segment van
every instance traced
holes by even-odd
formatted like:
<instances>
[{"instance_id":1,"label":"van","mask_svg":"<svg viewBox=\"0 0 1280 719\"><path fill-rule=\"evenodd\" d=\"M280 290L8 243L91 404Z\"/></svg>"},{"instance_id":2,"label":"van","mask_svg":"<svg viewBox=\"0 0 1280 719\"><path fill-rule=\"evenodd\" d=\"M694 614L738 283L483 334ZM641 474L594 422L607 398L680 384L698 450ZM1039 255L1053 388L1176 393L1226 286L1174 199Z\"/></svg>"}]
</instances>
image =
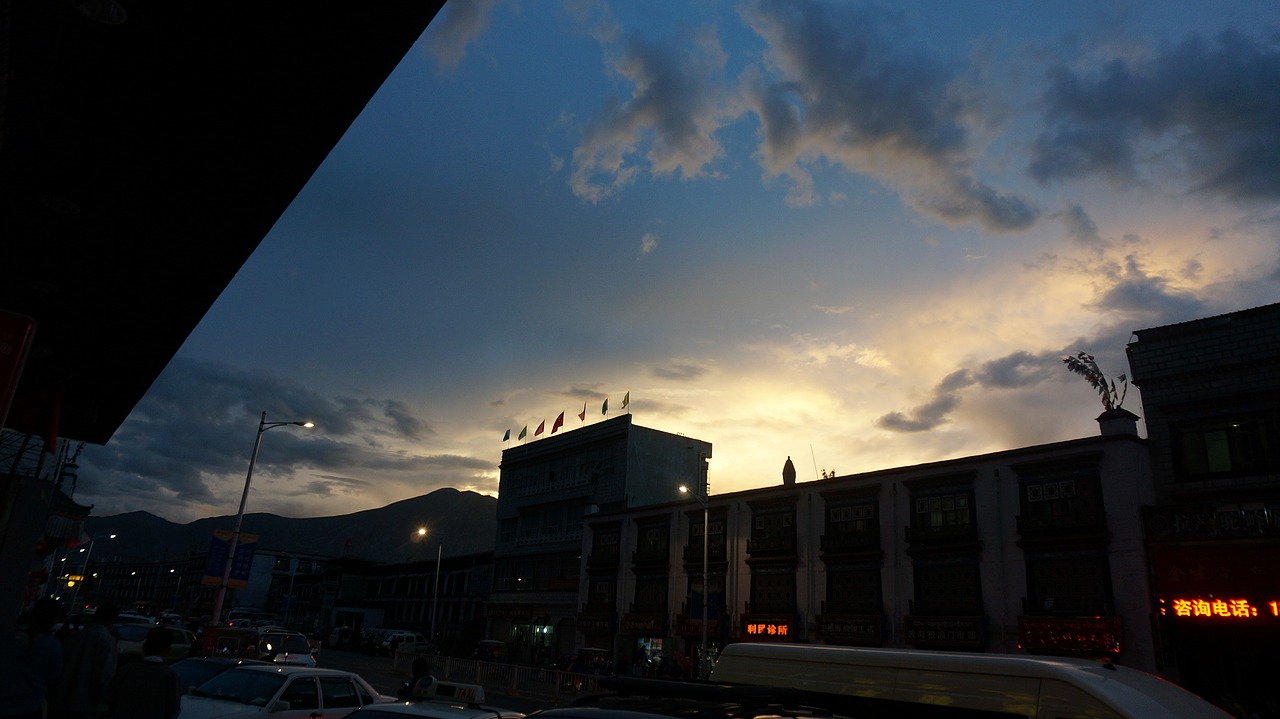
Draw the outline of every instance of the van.
<instances>
[{"instance_id":1,"label":"van","mask_svg":"<svg viewBox=\"0 0 1280 719\"><path fill-rule=\"evenodd\" d=\"M712 681L801 689L810 700L838 712L855 716L880 713L897 717L1023 717L1029 719L1059 719L1066 716L1094 719L1229 719L1230 715L1202 698L1170 682L1138 670L1090 660L1012 655L862 648L816 645L739 643L724 647L711 676Z\"/></svg>"}]
</instances>

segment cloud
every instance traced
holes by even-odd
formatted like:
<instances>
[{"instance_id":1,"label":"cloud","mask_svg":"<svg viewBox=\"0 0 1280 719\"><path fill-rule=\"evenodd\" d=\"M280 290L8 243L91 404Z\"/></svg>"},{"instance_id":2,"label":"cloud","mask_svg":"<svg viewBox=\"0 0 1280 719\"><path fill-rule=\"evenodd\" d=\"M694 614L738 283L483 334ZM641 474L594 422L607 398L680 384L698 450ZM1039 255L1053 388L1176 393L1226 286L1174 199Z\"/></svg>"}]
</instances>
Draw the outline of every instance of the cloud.
<instances>
[{"instance_id":1,"label":"cloud","mask_svg":"<svg viewBox=\"0 0 1280 719\"><path fill-rule=\"evenodd\" d=\"M267 410L266 422L310 419L317 425L311 430L285 425L264 431L253 475L254 511L304 511L323 505L323 496L359 497L360 509L462 483L488 485L487 477L495 472L494 462L473 457L426 452L421 444L435 434L405 401L342 396L327 397L287 380L260 371L233 369L218 363L196 361L176 356L106 446L86 445L79 460L81 477L91 478L76 499L94 504L98 515L142 509L179 522L233 511L241 493L262 408ZM315 502L297 501L310 496Z\"/></svg>"},{"instance_id":2,"label":"cloud","mask_svg":"<svg viewBox=\"0 0 1280 719\"><path fill-rule=\"evenodd\" d=\"M691 363L679 362L673 362L668 364L652 367L649 372L653 377L684 382L692 382L704 377L710 371L707 367Z\"/></svg>"},{"instance_id":3,"label":"cloud","mask_svg":"<svg viewBox=\"0 0 1280 719\"><path fill-rule=\"evenodd\" d=\"M1061 219L1067 230L1069 236L1073 239L1086 246L1100 248L1105 244L1099 234L1097 225L1083 208L1078 205L1071 205L1056 215Z\"/></svg>"},{"instance_id":4,"label":"cloud","mask_svg":"<svg viewBox=\"0 0 1280 719\"><path fill-rule=\"evenodd\" d=\"M701 178L714 176L709 167L724 151L714 135L726 113L721 78L726 58L712 29L704 28L689 37L665 43L630 37L617 46L608 47L611 69L632 87L629 98L610 98L584 128L582 141L573 151L570 185L575 195L592 203L606 199L644 173L660 177Z\"/></svg>"},{"instance_id":5,"label":"cloud","mask_svg":"<svg viewBox=\"0 0 1280 719\"><path fill-rule=\"evenodd\" d=\"M1164 277L1149 275L1141 265L1136 255L1127 255L1123 265L1113 269L1113 282L1087 308L1113 318L1121 318L1135 326L1158 326L1208 314L1206 303L1189 290L1176 288Z\"/></svg>"},{"instance_id":6,"label":"cloud","mask_svg":"<svg viewBox=\"0 0 1280 719\"><path fill-rule=\"evenodd\" d=\"M789 185L788 203L802 207L818 202L812 171L829 164L867 175L900 191L914 208L949 224L976 222L988 230L1002 232L1025 229L1035 222L1038 212L1028 199L990 187L974 175L966 118L973 112L956 89L947 63L915 50L891 16L869 8L801 1L759 0L746 4L742 17L767 44L764 66L747 71L742 77L747 102L759 118L761 142L758 152L768 178L785 178Z\"/></svg>"},{"instance_id":7,"label":"cloud","mask_svg":"<svg viewBox=\"0 0 1280 719\"><path fill-rule=\"evenodd\" d=\"M1044 182L1096 174L1127 183L1143 179L1139 160L1151 156L1170 156L1191 176L1191 191L1239 200L1273 200L1280 197L1280 94L1266 89L1280 86L1280 47L1274 39L1264 43L1237 31L1226 31L1212 40L1192 36L1176 45L1160 49L1141 59L1114 58L1095 70L1055 67L1049 72L1044 115L1050 127L1035 140L1030 170L1032 176Z\"/></svg>"},{"instance_id":8,"label":"cloud","mask_svg":"<svg viewBox=\"0 0 1280 719\"><path fill-rule=\"evenodd\" d=\"M641 240L641 255L647 255L657 248L658 242L657 237L652 233L646 233Z\"/></svg>"},{"instance_id":9,"label":"cloud","mask_svg":"<svg viewBox=\"0 0 1280 719\"><path fill-rule=\"evenodd\" d=\"M424 39L427 52L434 58L441 69L452 69L462 62L465 57L468 46L487 31L492 13L500 0L448 0L428 26Z\"/></svg>"}]
</instances>

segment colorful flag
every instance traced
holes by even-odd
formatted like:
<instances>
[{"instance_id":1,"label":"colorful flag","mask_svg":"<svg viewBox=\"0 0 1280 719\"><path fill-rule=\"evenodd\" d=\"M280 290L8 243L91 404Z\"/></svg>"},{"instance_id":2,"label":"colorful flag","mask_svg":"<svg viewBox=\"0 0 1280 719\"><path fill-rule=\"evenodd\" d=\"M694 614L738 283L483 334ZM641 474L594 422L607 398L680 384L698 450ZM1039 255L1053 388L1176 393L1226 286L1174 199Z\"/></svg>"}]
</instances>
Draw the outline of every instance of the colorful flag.
<instances>
[{"instance_id":1,"label":"colorful flag","mask_svg":"<svg viewBox=\"0 0 1280 719\"><path fill-rule=\"evenodd\" d=\"M510 438L511 430L507 429L504 435L503 440L504 441L508 441Z\"/></svg>"},{"instance_id":2,"label":"colorful flag","mask_svg":"<svg viewBox=\"0 0 1280 719\"><path fill-rule=\"evenodd\" d=\"M585 421L586 409L587 406L585 400L583 409L578 415L581 421Z\"/></svg>"},{"instance_id":3,"label":"colorful flag","mask_svg":"<svg viewBox=\"0 0 1280 719\"><path fill-rule=\"evenodd\" d=\"M518 440L523 440L526 436L528 431L528 427L529 426L525 425L520 432L518 436Z\"/></svg>"},{"instance_id":4,"label":"colorful flag","mask_svg":"<svg viewBox=\"0 0 1280 719\"><path fill-rule=\"evenodd\" d=\"M554 422L551 431L552 435L563 425L564 421L564 412L562 411Z\"/></svg>"},{"instance_id":5,"label":"colorful flag","mask_svg":"<svg viewBox=\"0 0 1280 719\"><path fill-rule=\"evenodd\" d=\"M608 408L608 397L603 401L601 413L607 416Z\"/></svg>"},{"instance_id":6,"label":"colorful flag","mask_svg":"<svg viewBox=\"0 0 1280 719\"><path fill-rule=\"evenodd\" d=\"M621 405L624 409L628 406L629 402L629 391L627 391L622 401L622 405Z\"/></svg>"},{"instance_id":7,"label":"colorful flag","mask_svg":"<svg viewBox=\"0 0 1280 719\"><path fill-rule=\"evenodd\" d=\"M544 432L545 427L545 419L539 425L533 435L537 436Z\"/></svg>"}]
</instances>

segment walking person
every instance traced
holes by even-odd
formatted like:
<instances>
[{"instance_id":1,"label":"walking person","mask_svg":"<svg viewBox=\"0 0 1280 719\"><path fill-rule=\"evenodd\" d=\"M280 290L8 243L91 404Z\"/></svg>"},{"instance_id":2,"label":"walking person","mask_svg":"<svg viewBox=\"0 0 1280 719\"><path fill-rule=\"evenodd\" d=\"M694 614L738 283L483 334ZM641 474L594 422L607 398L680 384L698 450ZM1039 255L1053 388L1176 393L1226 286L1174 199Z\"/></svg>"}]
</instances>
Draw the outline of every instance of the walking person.
<instances>
[{"instance_id":1,"label":"walking person","mask_svg":"<svg viewBox=\"0 0 1280 719\"><path fill-rule=\"evenodd\" d=\"M46 714L50 691L55 687L63 669L62 645L52 634L52 626L59 613L59 607L53 598L44 598L36 602L27 613L25 629L21 629L0 648L0 719L43 719Z\"/></svg>"},{"instance_id":2,"label":"walking person","mask_svg":"<svg viewBox=\"0 0 1280 719\"><path fill-rule=\"evenodd\" d=\"M107 719L174 719L179 713L182 690L178 674L165 662L171 647L171 635L165 627L154 627L147 633L142 646L142 659L127 664L119 669L106 690L103 703L107 710Z\"/></svg>"},{"instance_id":3,"label":"walking person","mask_svg":"<svg viewBox=\"0 0 1280 719\"><path fill-rule=\"evenodd\" d=\"M84 628L68 633L63 646L64 659L63 672L57 689L51 699L51 718L56 719L89 719L99 716L103 695L117 668L118 650L116 637L112 633L112 626L120 614L115 604L103 603L97 609L92 620Z\"/></svg>"}]
</instances>

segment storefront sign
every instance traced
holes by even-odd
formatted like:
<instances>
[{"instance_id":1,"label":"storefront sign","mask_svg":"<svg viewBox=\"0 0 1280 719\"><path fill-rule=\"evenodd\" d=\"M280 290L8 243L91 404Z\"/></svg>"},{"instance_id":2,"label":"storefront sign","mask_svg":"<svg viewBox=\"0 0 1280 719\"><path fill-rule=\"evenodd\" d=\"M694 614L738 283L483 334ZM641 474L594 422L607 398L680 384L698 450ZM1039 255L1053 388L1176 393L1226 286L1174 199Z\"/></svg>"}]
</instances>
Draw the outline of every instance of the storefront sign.
<instances>
[{"instance_id":1,"label":"storefront sign","mask_svg":"<svg viewBox=\"0 0 1280 719\"><path fill-rule=\"evenodd\" d=\"M577 619L578 630L585 634L594 635L613 634L616 624L616 614L611 612L584 612L578 614Z\"/></svg>"},{"instance_id":2,"label":"storefront sign","mask_svg":"<svg viewBox=\"0 0 1280 719\"><path fill-rule=\"evenodd\" d=\"M508 604L490 603L486 605L486 615L489 620L528 620L532 618L533 614L532 606L525 604Z\"/></svg>"},{"instance_id":3,"label":"storefront sign","mask_svg":"<svg viewBox=\"0 0 1280 719\"><path fill-rule=\"evenodd\" d=\"M985 632L983 628L983 617L913 617L909 616L904 619L904 629L907 642L914 645L944 647L980 648L985 646Z\"/></svg>"},{"instance_id":4,"label":"storefront sign","mask_svg":"<svg viewBox=\"0 0 1280 719\"><path fill-rule=\"evenodd\" d=\"M1120 653L1123 634L1123 625L1120 617L1043 617L1021 616L1019 620L1019 646L1027 651L1090 656L1113 655Z\"/></svg>"},{"instance_id":5,"label":"storefront sign","mask_svg":"<svg viewBox=\"0 0 1280 719\"><path fill-rule=\"evenodd\" d=\"M678 615L677 620L677 634L688 637L700 636L702 633L702 623L700 618L683 615ZM718 619L713 618L708 620L707 625L707 634L710 636L720 636L720 625Z\"/></svg>"},{"instance_id":6,"label":"storefront sign","mask_svg":"<svg viewBox=\"0 0 1280 719\"><path fill-rule=\"evenodd\" d=\"M747 615L743 617L742 630L742 637L743 641L780 642L789 642L797 640L793 634L793 628L794 621L792 617L775 615L770 616L760 615Z\"/></svg>"},{"instance_id":7,"label":"storefront sign","mask_svg":"<svg viewBox=\"0 0 1280 719\"><path fill-rule=\"evenodd\" d=\"M1194 597L1174 597L1158 599L1160 615L1169 617L1202 620L1224 620L1235 621L1268 620L1280 617L1280 599L1259 600L1237 597L1202 598Z\"/></svg>"},{"instance_id":8,"label":"storefront sign","mask_svg":"<svg viewBox=\"0 0 1280 719\"><path fill-rule=\"evenodd\" d=\"M666 615L657 613L627 613L623 618L622 629L624 633L648 637L658 637L666 635Z\"/></svg>"},{"instance_id":9,"label":"storefront sign","mask_svg":"<svg viewBox=\"0 0 1280 719\"><path fill-rule=\"evenodd\" d=\"M827 641L879 644L883 642L883 616L878 614L867 615L823 614L816 617L816 634L818 638Z\"/></svg>"},{"instance_id":10,"label":"storefront sign","mask_svg":"<svg viewBox=\"0 0 1280 719\"><path fill-rule=\"evenodd\" d=\"M1153 590L1159 596L1170 598L1219 597L1267 597L1273 593L1280 570L1280 546L1234 546L1230 543L1222 543L1217 546L1177 547L1155 546L1151 548Z\"/></svg>"}]
</instances>

